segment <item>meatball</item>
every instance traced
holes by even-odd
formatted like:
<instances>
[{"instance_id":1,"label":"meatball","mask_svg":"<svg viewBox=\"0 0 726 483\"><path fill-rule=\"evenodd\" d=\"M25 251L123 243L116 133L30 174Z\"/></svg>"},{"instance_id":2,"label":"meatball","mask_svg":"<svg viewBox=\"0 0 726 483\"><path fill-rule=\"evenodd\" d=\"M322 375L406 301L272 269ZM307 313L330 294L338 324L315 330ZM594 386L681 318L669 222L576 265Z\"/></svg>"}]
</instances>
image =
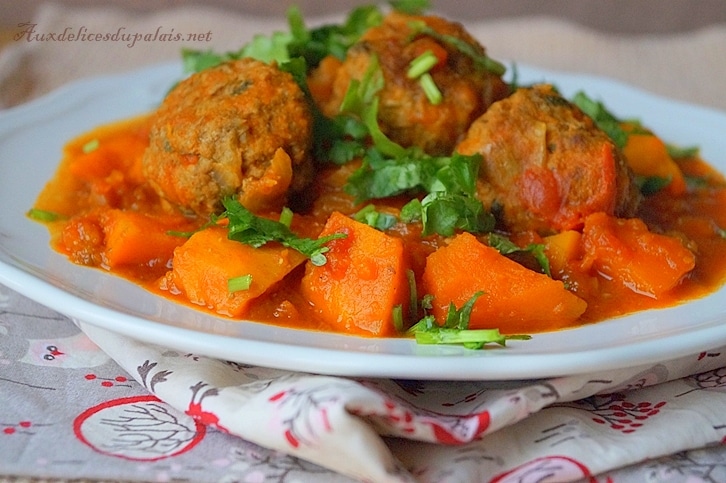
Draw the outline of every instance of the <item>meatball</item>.
<instances>
[{"instance_id":1,"label":"meatball","mask_svg":"<svg viewBox=\"0 0 726 483\"><path fill-rule=\"evenodd\" d=\"M634 215L640 199L640 194L622 154L609 137L595 125L593 120L564 98L551 85L539 85L529 88L521 88L509 97L492 105L489 110L473 123L465 137L455 149L462 154L481 153L483 157L477 193L484 203L494 209L501 209L500 215L507 229L514 231L534 230L542 234L581 228L588 213L603 212L617 216L628 217Z\"/></svg>"},{"instance_id":2,"label":"meatball","mask_svg":"<svg viewBox=\"0 0 726 483\"><path fill-rule=\"evenodd\" d=\"M378 57L385 84L379 94L379 123L383 132L396 142L406 147L415 145L432 155L450 154L456 143L474 120L493 102L509 93L508 87L501 77L485 70L450 42L441 41L429 35L412 31L412 22L422 22L442 36L448 36L466 44L479 55L485 55L485 49L460 25L435 16L412 16L394 12L388 14L381 25L369 29L349 50L334 79L330 98L321 108L328 117L336 114L352 79L361 79L368 68L373 55ZM429 50L438 58L438 63L429 72L443 96L441 102L435 105L430 102L418 81L407 77L410 62Z\"/></svg>"},{"instance_id":3,"label":"meatball","mask_svg":"<svg viewBox=\"0 0 726 483\"><path fill-rule=\"evenodd\" d=\"M312 178L312 116L309 103L292 76L271 65L250 59L241 59L201 71L180 82L168 95L153 116L149 146L144 154L143 167L145 177L162 198L185 210L206 216L221 209L221 198L234 195L250 210L257 211L277 209L283 206L288 196L303 189Z\"/></svg>"}]
</instances>

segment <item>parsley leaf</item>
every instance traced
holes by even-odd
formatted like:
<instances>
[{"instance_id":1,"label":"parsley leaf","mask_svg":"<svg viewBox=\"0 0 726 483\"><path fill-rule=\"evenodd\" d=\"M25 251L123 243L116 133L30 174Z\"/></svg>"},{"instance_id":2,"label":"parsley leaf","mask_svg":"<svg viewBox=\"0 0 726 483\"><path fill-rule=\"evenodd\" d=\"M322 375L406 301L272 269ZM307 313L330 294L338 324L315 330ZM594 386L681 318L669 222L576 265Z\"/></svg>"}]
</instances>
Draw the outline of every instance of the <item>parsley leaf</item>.
<instances>
[{"instance_id":1,"label":"parsley leaf","mask_svg":"<svg viewBox=\"0 0 726 483\"><path fill-rule=\"evenodd\" d=\"M221 214L219 218L227 218L229 222L228 227L228 238L258 248L270 242L278 242L287 247L294 249L309 258L314 265L319 266L324 265L327 260L324 254L330 249L326 244L331 240L346 237L343 233L332 234L318 239L301 238L291 231L285 223L257 216L252 213L234 198L228 197L222 201L226 211Z\"/></svg>"}]
</instances>

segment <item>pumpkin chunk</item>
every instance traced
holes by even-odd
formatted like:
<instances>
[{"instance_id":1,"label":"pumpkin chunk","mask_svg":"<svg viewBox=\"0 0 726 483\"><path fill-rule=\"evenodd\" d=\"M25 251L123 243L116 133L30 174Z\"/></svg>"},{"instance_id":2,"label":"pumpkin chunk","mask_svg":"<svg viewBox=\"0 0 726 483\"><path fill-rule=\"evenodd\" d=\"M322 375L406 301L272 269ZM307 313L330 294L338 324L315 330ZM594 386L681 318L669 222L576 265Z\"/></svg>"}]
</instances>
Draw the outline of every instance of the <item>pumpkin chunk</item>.
<instances>
[{"instance_id":1,"label":"pumpkin chunk","mask_svg":"<svg viewBox=\"0 0 726 483\"><path fill-rule=\"evenodd\" d=\"M586 302L567 290L562 282L554 280L545 275L526 268L479 241L468 232L456 236L449 245L441 248L428 257L422 280L422 292L433 295L433 313L437 320L444 320L451 302L458 308L465 304L476 292L483 292L474 305L471 315L469 327L473 329L498 328L503 334L532 333L559 329L573 324L586 309Z\"/></svg>"}]
</instances>

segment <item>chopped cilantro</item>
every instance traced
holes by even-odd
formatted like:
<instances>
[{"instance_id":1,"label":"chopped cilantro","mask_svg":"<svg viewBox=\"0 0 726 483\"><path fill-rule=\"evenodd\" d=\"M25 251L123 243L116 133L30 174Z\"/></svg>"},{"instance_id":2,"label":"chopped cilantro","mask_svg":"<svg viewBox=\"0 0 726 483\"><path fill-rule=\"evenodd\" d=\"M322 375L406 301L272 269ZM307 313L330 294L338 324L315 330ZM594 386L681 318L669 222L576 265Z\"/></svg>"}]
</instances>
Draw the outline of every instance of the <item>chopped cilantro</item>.
<instances>
[{"instance_id":1,"label":"chopped cilantro","mask_svg":"<svg viewBox=\"0 0 726 483\"><path fill-rule=\"evenodd\" d=\"M700 149L698 146L694 146L682 147L671 144L665 144L669 155L672 159L676 160L688 158L695 157L699 155Z\"/></svg>"},{"instance_id":2,"label":"chopped cilantro","mask_svg":"<svg viewBox=\"0 0 726 483\"><path fill-rule=\"evenodd\" d=\"M228 279L227 284L229 294L239 291L244 291L249 290L252 282L252 274L247 274L241 276Z\"/></svg>"},{"instance_id":3,"label":"chopped cilantro","mask_svg":"<svg viewBox=\"0 0 726 483\"><path fill-rule=\"evenodd\" d=\"M284 224L278 221L256 216L235 199L229 197L222 200L226 211L221 214L219 218L227 218L229 222L228 227L228 238L255 247L260 247L269 242L278 242L285 246L293 249L308 257L314 265L319 266L324 265L327 260L324 254L330 249L326 244L331 240L346 237L343 233L332 234L318 239L301 238L294 233Z\"/></svg>"},{"instance_id":4,"label":"chopped cilantro","mask_svg":"<svg viewBox=\"0 0 726 483\"><path fill-rule=\"evenodd\" d=\"M414 190L422 190L430 192L421 200L415 199L403 206L400 216L402 221L409 223L421 220L424 227L424 235L435 233L450 237L457 229L477 233L484 233L493 229L495 221L493 216L485 209L480 200L459 187L462 180L451 175L453 170L449 163L459 159L467 162L472 158L460 156L449 158L422 158L418 160L393 160L379 167L374 165L365 165L349 178L346 190L360 199L383 198ZM430 169L437 166L437 161L447 160L438 170ZM427 167L427 161L432 163Z\"/></svg>"},{"instance_id":5,"label":"chopped cilantro","mask_svg":"<svg viewBox=\"0 0 726 483\"><path fill-rule=\"evenodd\" d=\"M593 119L598 127L608 135L618 148L623 148L627 142L628 134L621 126L621 121L608 110L602 102L596 101L587 96L583 91L578 91L572 99L573 104L580 108L583 112Z\"/></svg>"},{"instance_id":6,"label":"chopped cilantro","mask_svg":"<svg viewBox=\"0 0 726 483\"><path fill-rule=\"evenodd\" d=\"M362 166L349 178L346 191L360 201L397 195L412 190L417 190L429 193L434 192L442 192L452 194L460 194L473 197L476 189L476 180L481 160L481 155L464 155L457 153L449 157L434 157L412 150L407 151L404 156L387 160L375 149L369 150Z\"/></svg>"},{"instance_id":7,"label":"chopped cilantro","mask_svg":"<svg viewBox=\"0 0 726 483\"><path fill-rule=\"evenodd\" d=\"M385 156L400 157L406 154L406 149L389 139L381 130L377 120L379 103L378 92L384 87L384 80L377 56L373 55L370 63L363 76L360 80L355 79L351 81L340 108L340 114L354 117L361 121L367 129L376 149Z\"/></svg>"},{"instance_id":8,"label":"chopped cilantro","mask_svg":"<svg viewBox=\"0 0 726 483\"><path fill-rule=\"evenodd\" d=\"M344 60L349 48L356 43L362 34L370 28L379 25L383 19L383 12L376 5L364 5L353 9L342 24L335 24L325 25L312 29L306 28L298 11L291 9L288 13L288 21L291 25L292 37L287 47L290 57L302 56L310 67L316 67L324 57L331 55Z\"/></svg>"},{"instance_id":9,"label":"chopped cilantro","mask_svg":"<svg viewBox=\"0 0 726 483\"><path fill-rule=\"evenodd\" d=\"M82 147L82 153L87 154L94 151L99 148L100 142L97 138L95 138L85 143Z\"/></svg>"},{"instance_id":10,"label":"chopped cilantro","mask_svg":"<svg viewBox=\"0 0 726 483\"><path fill-rule=\"evenodd\" d=\"M438 58L431 50L427 50L410 62L406 75L410 79L418 79L419 84L427 98L432 105L436 105L442 102L444 96L439 89L429 71L439 62Z\"/></svg>"},{"instance_id":11,"label":"chopped cilantro","mask_svg":"<svg viewBox=\"0 0 726 483\"><path fill-rule=\"evenodd\" d=\"M443 94L439 89L430 73L427 72L420 76L419 83L427 98L429 102L433 105L437 105L441 103L443 99Z\"/></svg>"},{"instance_id":12,"label":"chopped cilantro","mask_svg":"<svg viewBox=\"0 0 726 483\"><path fill-rule=\"evenodd\" d=\"M392 317L394 328L397 333L402 333L404 325L403 308L404 307L400 303L392 308Z\"/></svg>"},{"instance_id":13,"label":"chopped cilantro","mask_svg":"<svg viewBox=\"0 0 726 483\"><path fill-rule=\"evenodd\" d=\"M402 207L399 217L405 223L412 223L421 221L422 217L422 209L421 200L414 198Z\"/></svg>"},{"instance_id":14,"label":"chopped cilantro","mask_svg":"<svg viewBox=\"0 0 726 483\"><path fill-rule=\"evenodd\" d=\"M280 214L279 222L289 228L290 228L294 214L293 214L292 210L287 207L283 207Z\"/></svg>"},{"instance_id":15,"label":"chopped cilantro","mask_svg":"<svg viewBox=\"0 0 726 483\"><path fill-rule=\"evenodd\" d=\"M650 196L660 191L668 186L671 182L671 177L643 176L636 176L634 181L643 195Z\"/></svg>"},{"instance_id":16,"label":"chopped cilantro","mask_svg":"<svg viewBox=\"0 0 726 483\"><path fill-rule=\"evenodd\" d=\"M484 233L492 230L495 224L495 220L492 214L486 210L479 199L461 194L436 191L425 196L421 202L421 220L423 224L423 235L437 233L446 236L451 236L458 230L474 233Z\"/></svg>"},{"instance_id":17,"label":"chopped cilantro","mask_svg":"<svg viewBox=\"0 0 726 483\"><path fill-rule=\"evenodd\" d=\"M513 62L510 70L511 72L511 78L509 82L509 88L512 93L522 86L519 84L519 71L517 65Z\"/></svg>"},{"instance_id":18,"label":"chopped cilantro","mask_svg":"<svg viewBox=\"0 0 726 483\"><path fill-rule=\"evenodd\" d=\"M403 13L414 15L419 15L423 13L430 8L430 0L393 0L389 2L392 8Z\"/></svg>"},{"instance_id":19,"label":"chopped cilantro","mask_svg":"<svg viewBox=\"0 0 726 483\"><path fill-rule=\"evenodd\" d=\"M276 31L269 35L257 34L239 50L224 53L187 49L182 50L184 70L189 73L198 72L225 62L246 57L254 58L267 63L274 62L282 64L298 57L303 58L308 68L315 68L325 56L330 55L343 59L349 49L367 29L380 24L383 18L383 13L376 5L358 7L352 10L344 23L327 25L312 29L306 27L301 11L295 5L287 10L288 31Z\"/></svg>"},{"instance_id":20,"label":"chopped cilantro","mask_svg":"<svg viewBox=\"0 0 726 483\"><path fill-rule=\"evenodd\" d=\"M686 185L689 190L693 190L702 189L709 185L709 180L707 177L699 176L685 176Z\"/></svg>"},{"instance_id":21,"label":"chopped cilantro","mask_svg":"<svg viewBox=\"0 0 726 483\"><path fill-rule=\"evenodd\" d=\"M483 295L483 292L477 292L458 310L453 303L450 304L444 324L439 326L432 315L426 315L418 322L408 330L408 334L413 334L418 344L449 344L462 345L468 349L482 349L486 345L492 343L505 346L507 340L528 340L532 337L528 335L502 335L498 329L469 329L470 319L474 304L479 297Z\"/></svg>"},{"instance_id":22,"label":"chopped cilantro","mask_svg":"<svg viewBox=\"0 0 726 483\"><path fill-rule=\"evenodd\" d=\"M468 329L464 330L458 329L434 328L424 331L419 330L415 332L415 338L417 343L422 344L448 344L461 345L465 348L475 350L484 348L488 344L497 344L501 346L506 346L506 340L528 340L532 337L528 335L504 335L500 333L499 329Z\"/></svg>"},{"instance_id":23,"label":"chopped cilantro","mask_svg":"<svg viewBox=\"0 0 726 483\"><path fill-rule=\"evenodd\" d=\"M292 38L291 34L284 32L273 32L270 36L259 34L255 35L239 52L234 55L235 58L241 58L250 57L266 63L276 62L281 63L289 61L290 57L288 50L288 45Z\"/></svg>"},{"instance_id":24,"label":"chopped cilantro","mask_svg":"<svg viewBox=\"0 0 726 483\"><path fill-rule=\"evenodd\" d=\"M354 196L359 203L369 199L378 199L397 195L422 186L422 177L421 166L412 158L390 159L386 161L376 149L369 149L364 160L363 165L350 176L345 187L346 192Z\"/></svg>"},{"instance_id":25,"label":"chopped cilantro","mask_svg":"<svg viewBox=\"0 0 726 483\"><path fill-rule=\"evenodd\" d=\"M422 21L414 21L409 23L409 26L412 30L412 37L419 35L426 35L438 41L449 45L471 59L478 68L489 72L495 75L503 75L506 71L506 67L501 63L489 57L484 53L478 52L476 48L465 41L452 35L442 34L432 28Z\"/></svg>"},{"instance_id":26,"label":"chopped cilantro","mask_svg":"<svg viewBox=\"0 0 726 483\"><path fill-rule=\"evenodd\" d=\"M226 53L221 54L209 50L203 51L184 48L181 52L184 72L191 73L199 72L208 68L214 67L224 62L233 58L232 54Z\"/></svg>"},{"instance_id":27,"label":"chopped cilantro","mask_svg":"<svg viewBox=\"0 0 726 483\"><path fill-rule=\"evenodd\" d=\"M44 222L52 222L64 219L67 217L58 213L47 210L32 208L27 212L27 216L34 220Z\"/></svg>"},{"instance_id":28,"label":"chopped cilantro","mask_svg":"<svg viewBox=\"0 0 726 483\"><path fill-rule=\"evenodd\" d=\"M521 248L504 236L494 233L490 233L488 236L488 242L490 246L496 249L503 255L508 255L520 252L530 253L535 259L545 274L551 277L551 273L549 261L545 253L545 246L542 244L529 244L526 248Z\"/></svg>"},{"instance_id":29,"label":"chopped cilantro","mask_svg":"<svg viewBox=\"0 0 726 483\"><path fill-rule=\"evenodd\" d=\"M406 74L409 79L416 79L428 72L439 62L438 58L431 50L427 50L410 62L409 67Z\"/></svg>"},{"instance_id":30,"label":"chopped cilantro","mask_svg":"<svg viewBox=\"0 0 726 483\"><path fill-rule=\"evenodd\" d=\"M389 139L380 129L377 119L378 99L377 95L383 84L382 73L375 57L361 80L352 82L345 96L338 119L349 117L360 122L352 124L357 127L365 126L373 146L364 144L365 137L355 139L349 136L333 146L347 146L349 155L354 150L358 154L362 153L362 165L348 178L345 191L355 197L357 202L388 197L406 193L420 193L426 196L421 200L405 206L402 220L408 222L420 219L424 226L424 234L439 233L446 236L453 234L455 230L486 232L494 227L494 219L475 196L477 175L481 162L481 155L463 155L455 152L452 156L432 156L415 147L405 148ZM344 158L336 151L336 159ZM362 130L355 135L361 136Z\"/></svg>"},{"instance_id":31,"label":"chopped cilantro","mask_svg":"<svg viewBox=\"0 0 726 483\"><path fill-rule=\"evenodd\" d=\"M380 231L384 231L390 228L396 224L397 218L393 215L377 211L374 205L370 204L360 210L351 217L355 220L368 225Z\"/></svg>"}]
</instances>

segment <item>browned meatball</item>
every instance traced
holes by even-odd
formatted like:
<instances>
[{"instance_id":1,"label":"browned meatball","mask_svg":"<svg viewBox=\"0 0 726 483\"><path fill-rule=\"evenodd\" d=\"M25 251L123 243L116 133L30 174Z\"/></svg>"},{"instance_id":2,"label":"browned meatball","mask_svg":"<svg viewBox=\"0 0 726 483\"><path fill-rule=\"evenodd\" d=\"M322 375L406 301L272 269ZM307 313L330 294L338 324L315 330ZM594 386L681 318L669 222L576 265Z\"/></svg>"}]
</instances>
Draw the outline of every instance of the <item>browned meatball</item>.
<instances>
[{"instance_id":1,"label":"browned meatball","mask_svg":"<svg viewBox=\"0 0 726 483\"><path fill-rule=\"evenodd\" d=\"M490 206L501 205L504 224L513 231L534 230L544 234L563 230L580 228L587 214L598 212L627 217L634 215L641 197L623 156L608 136L597 127L592 120L548 85L539 85L531 88L520 88L508 98L492 105L486 113L473 123L466 136L455 149L462 154L482 153L483 160L478 191L482 201Z\"/></svg>"},{"instance_id":2,"label":"browned meatball","mask_svg":"<svg viewBox=\"0 0 726 483\"><path fill-rule=\"evenodd\" d=\"M404 146L418 145L431 154L449 154L473 120L483 113L490 104L508 94L508 87L500 76L486 71L449 42L441 41L422 33L416 35L411 28L411 22L422 22L441 35L455 38L466 43L479 55L485 55L485 49L459 24L434 16L411 16L392 11L381 25L368 30L349 51L335 78L330 98L322 108L329 117L336 114L352 79L362 79L374 54L379 60L385 84L379 95L379 123L383 132L396 142ZM440 61L429 72L443 96L442 101L435 105L429 100L417 80L406 77L410 62L426 51L434 53Z\"/></svg>"},{"instance_id":3,"label":"browned meatball","mask_svg":"<svg viewBox=\"0 0 726 483\"><path fill-rule=\"evenodd\" d=\"M204 215L219 211L222 197L234 195L249 209L256 211L277 209L285 203L287 195L301 190L310 181L312 174L311 144L312 118L308 102L291 75L274 66L250 59L242 59L202 71L187 78L172 90L155 113L150 135L150 142L143 159L144 174L149 182L162 197L185 210Z\"/></svg>"}]
</instances>

